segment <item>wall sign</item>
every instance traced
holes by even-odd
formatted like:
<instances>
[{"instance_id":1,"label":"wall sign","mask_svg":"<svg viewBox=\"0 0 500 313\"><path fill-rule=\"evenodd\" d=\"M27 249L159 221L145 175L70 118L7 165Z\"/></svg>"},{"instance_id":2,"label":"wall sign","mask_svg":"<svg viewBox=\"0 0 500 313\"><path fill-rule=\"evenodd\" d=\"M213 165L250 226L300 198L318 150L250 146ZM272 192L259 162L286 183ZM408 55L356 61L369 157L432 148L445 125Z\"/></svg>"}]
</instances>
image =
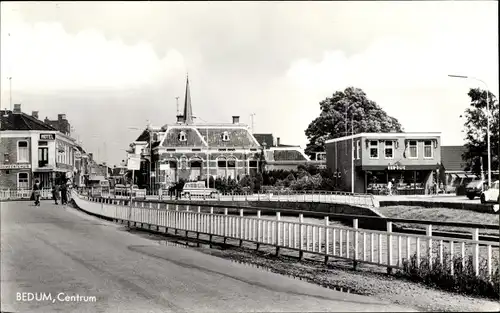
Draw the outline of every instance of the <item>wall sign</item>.
<instances>
[{"instance_id":1,"label":"wall sign","mask_svg":"<svg viewBox=\"0 0 500 313\"><path fill-rule=\"evenodd\" d=\"M0 164L0 169L27 169L31 168L31 164Z\"/></svg>"},{"instance_id":2,"label":"wall sign","mask_svg":"<svg viewBox=\"0 0 500 313\"><path fill-rule=\"evenodd\" d=\"M401 165L401 163L397 162L393 164L389 164L387 169L390 170L405 170L405 165Z\"/></svg>"},{"instance_id":3,"label":"wall sign","mask_svg":"<svg viewBox=\"0 0 500 313\"><path fill-rule=\"evenodd\" d=\"M40 140L55 140L55 134L40 134Z\"/></svg>"}]
</instances>

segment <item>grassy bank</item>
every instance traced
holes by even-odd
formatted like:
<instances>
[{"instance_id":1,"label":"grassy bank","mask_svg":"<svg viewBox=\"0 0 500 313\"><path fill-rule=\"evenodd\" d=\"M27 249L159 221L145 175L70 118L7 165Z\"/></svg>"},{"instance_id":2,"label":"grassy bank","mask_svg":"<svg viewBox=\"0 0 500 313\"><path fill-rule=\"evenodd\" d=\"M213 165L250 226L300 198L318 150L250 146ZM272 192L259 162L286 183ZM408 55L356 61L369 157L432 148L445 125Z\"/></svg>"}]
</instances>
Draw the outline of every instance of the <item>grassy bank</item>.
<instances>
[{"instance_id":1,"label":"grassy bank","mask_svg":"<svg viewBox=\"0 0 500 313\"><path fill-rule=\"evenodd\" d=\"M387 217L393 218L410 219L420 219L433 221L452 222L459 222L495 225L500 225L500 215L496 214L480 213L472 211L446 208L426 208L415 206L390 206L377 208L380 213ZM472 229L456 227L434 226L434 230L451 231L456 232L471 233ZM408 227L420 229L425 229L425 225L413 224L397 224L404 227ZM500 231L496 230L480 229L480 233L487 234L498 235Z\"/></svg>"}]
</instances>

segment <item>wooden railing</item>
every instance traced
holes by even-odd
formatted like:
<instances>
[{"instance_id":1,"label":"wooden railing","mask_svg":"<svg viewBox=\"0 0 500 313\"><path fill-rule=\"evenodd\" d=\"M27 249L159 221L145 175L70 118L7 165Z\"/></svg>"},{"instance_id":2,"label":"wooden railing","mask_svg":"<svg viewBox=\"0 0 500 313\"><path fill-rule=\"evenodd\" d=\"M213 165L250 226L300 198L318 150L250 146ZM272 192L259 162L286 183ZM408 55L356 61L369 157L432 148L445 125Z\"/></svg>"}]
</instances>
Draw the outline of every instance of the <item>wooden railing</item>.
<instances>
[{"instance_id":1,"label":"wooden railing","mask_svg":"<svg viewBox=\"0 0 500 313\"><path fill-rule=\"evenodd\" d=\"M1 190L0 191L0 200L25 200L30 199L32 193L32 189L3 189ZM50 199L52 198L52 194L51 189L42 189L40 193L40 198L43 199Z\"/></svg>"},{"instance_id":2,"label":"wooden railing","mask_svg":"<svg viewBox=\"0 0 500 313\"><path fill-rule=\"evenodd\" d=\"M128 203L123 200L95 198L75 194L73 198L80 209L93 214L138 225L142 227L172 229L195 233L207 235L211 238L216 236L250 242L260 245L275 246L277 254L281 248L299 251L300 258L305 253L320 255L329 258L335 258L353 261L354 267L359 263L371 264L386 267L389 272L393 269L402 269L404 261L416 255L417 263L426 258L431 264L435 260L440 263L460 257L464 266L467 258L472 257L475 274L479 276L481 260L486 260L486 274L491 276L494 266L498 268L499 241L480 240L479 229L498 229L498 225L482 225L466 223L452 223L452 226L473 228L471 233L472 239L446 237L433 235L433 222L397 219L398 222L427 223L425 235L398 232L393 230L393 221L386 219L386 230L378 230L359 228L359 218L353 217L351 227L331 223L327 215L321 220L316 219L304 220L304 216L301 212L297 217L281 217L281 212L275 212L274 217L262 216L260 209L251 215L244 215L244 209L239 209L237 215L231 214L227 208L223 208L222 212L216 212L211 204L189 205L181 206L177 204L136 202ZM449 272L454 273L453 261ZM447 224L441 221L440 225Z\"/></svg>"}]
</instances>

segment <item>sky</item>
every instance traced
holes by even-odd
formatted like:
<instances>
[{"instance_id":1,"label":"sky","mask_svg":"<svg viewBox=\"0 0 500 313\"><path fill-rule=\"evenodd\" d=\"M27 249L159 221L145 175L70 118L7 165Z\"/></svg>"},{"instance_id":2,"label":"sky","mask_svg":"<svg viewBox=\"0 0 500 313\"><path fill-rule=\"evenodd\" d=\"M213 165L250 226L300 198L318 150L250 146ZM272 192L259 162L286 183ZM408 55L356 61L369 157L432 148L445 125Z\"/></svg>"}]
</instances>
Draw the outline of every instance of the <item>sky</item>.
<instances>
[{"instance_id":1,"label":"sky","mask_svg":"<svg viewBox=\"0 0 500 313\"><path fill-rule=\"evenodd\" d=\"M272 133L285 144L298 144L305 148L307 140L303 131L320 112L319 102L348 86L359 87L390 115L396 117L407 131L441 132L442 145L463 145L463 120L460 116L469 105L468 89L485 86L471 79L451 79L447 74L461 74L482 79L496 96L499 87L498 1L300 2L97 2L1 2L1 108L9 108L11 89L13 103L21 103L23 112L39 111L40 118L57 118L57 114L64 113L73 127L75 136L101 161L116 165L127 156L125 150L147 125L160 126L175 121L177 96L181 110L184 99L186 74L189 73L193 114L208 122L232 122L232 115L240 115L242 123L252 124L250 115L254 113L254 133ZM10 88L8 77L12 77Z\"/></svg>"}]
</instances>

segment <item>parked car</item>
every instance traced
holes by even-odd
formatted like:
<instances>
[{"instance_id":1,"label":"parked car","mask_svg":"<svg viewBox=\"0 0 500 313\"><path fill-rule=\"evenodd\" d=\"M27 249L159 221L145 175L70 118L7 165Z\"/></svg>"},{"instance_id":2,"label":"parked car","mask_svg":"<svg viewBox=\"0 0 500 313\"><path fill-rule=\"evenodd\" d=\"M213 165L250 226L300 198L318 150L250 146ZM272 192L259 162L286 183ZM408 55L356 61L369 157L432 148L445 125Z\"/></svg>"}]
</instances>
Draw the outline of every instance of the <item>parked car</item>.
<instances>
[{"instance_id":1,"label":"parked car","mask_svg":"<svg viewBox=\"0 0 500 313\"><path fill-rule=\"evenodd\" d=\"M485 180L484 180L478 179L480 180L474 180L467 185L465 189L466 195L470 200L472 200L476 197L480 197L487 183Z\"/></svg>"},{"instance_id":2,"label":"parked car","mask_svg":"<svg viewBox=\"0 0 500 313\"><path fill-rule=\"evenodd\" d=\"M486 190L480 195L481 203L493 202L498 203L499 199L499 181L497 180Z\"/></svg>"},{"instance_id":3,"label":"parked car","mask_svg":"<svg viewBox=\"0 0 500 313\"><path fill-rule=\"evenodd\" d=\"M184 184L181 194L181 197L186 197L197 196L215 198L219 192L215 189L211 188L207 188L204 181L200 181L198 182L188 182Z\"/></svg>"}]
</instances>

